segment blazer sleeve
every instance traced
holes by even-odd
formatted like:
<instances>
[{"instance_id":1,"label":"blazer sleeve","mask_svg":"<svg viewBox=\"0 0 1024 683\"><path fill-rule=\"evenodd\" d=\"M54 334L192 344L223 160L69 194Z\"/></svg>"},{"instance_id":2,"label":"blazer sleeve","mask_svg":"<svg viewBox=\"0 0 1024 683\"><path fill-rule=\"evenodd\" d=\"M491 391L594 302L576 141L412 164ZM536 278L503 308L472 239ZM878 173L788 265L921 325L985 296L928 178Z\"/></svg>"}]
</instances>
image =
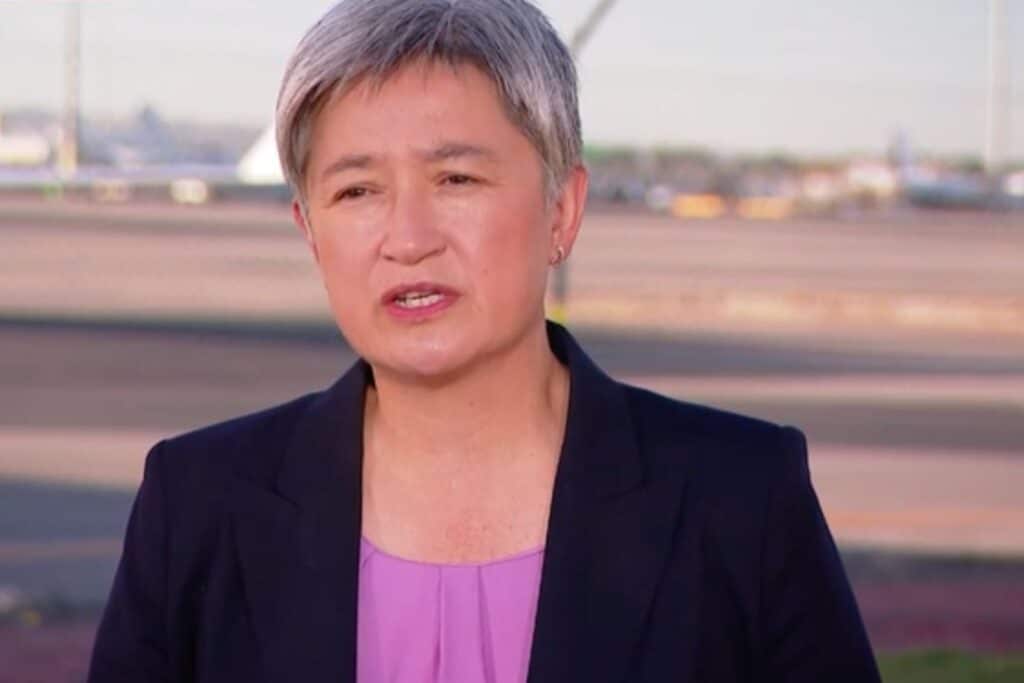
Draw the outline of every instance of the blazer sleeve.
<instances>
[{"instance_id":1,"label":"blazer sleeve","mask_svg":"<svg viewBox=\"0 0 1024 683\"><path fill-rule=\"evenodd\" d=\"M167 520L163 478L161 474L162 444L157 444L147 455L142 484L137 493L129 519L122 554L108 601L97 633L87 683L107 683L122 682L143 683L169 681L168 650L166 634Z\"/></svg>"},{"instance_id":2,"label":"blazer sleeve","mask_svg":"<svg viewBox=\"0 0 1024 683\"><path fill-rule=\"evenodd\" d=\"M762 629L766 667L770 673L765 679L782 683L807 683L825 681L833 683L873 683L881 680L861 617L837 550L811 483L807 459L806 438L796 428L782 428L783 472L776 482L769 505L762 556Z\"/></svg>"}]
</instances>

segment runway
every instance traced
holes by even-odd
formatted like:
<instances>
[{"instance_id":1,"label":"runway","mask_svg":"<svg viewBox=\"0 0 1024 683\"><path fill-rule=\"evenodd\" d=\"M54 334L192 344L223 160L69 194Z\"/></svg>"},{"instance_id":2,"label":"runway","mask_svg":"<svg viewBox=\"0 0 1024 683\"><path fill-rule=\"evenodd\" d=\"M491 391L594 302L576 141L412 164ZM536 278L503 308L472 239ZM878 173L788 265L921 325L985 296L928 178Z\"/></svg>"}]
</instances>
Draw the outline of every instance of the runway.
<instances>
[{"instance_id":1,"label":"runway","mask_svg":"<svg viewBox=\"0 0 1024 683\"><path fill-rule=\"evenodd\" d=\"M882 327L927 341L931 332L968 334L987 338L996 333L1024 341L1024 231L1016 214L938 214L894 211L853 221L806 219L769 223L730 220L686 222L644 212L597 208L588 214L569 263L572 317L578 323L652 328L673 332L700 330L746 333L778 328L813 334L844 335ZM324 297L311 257L282 205L236 205L193 207L45 203L7 200L0 202L0 268L5 282L0 291L0 311L31 316L239 320L325 321Z\"/></svg>"},{"instance_id":2,"label":"runway","mask_svg":"<svg viewBox=\"0 0 1024 683\"><path fill-rule=\"evenodd\" d=\"M0 269L0 379L0 584L31 595L59 594L87 604L103 599L145 451L159 438L267 406L326 386L354 360L330 321L310 258L279 207L203 208L0 205ZM625 318L603 303L569 325L595 360L616 377L675 397L799 426L809 435L815 485L836 536L845 548L1024 555L1024 360L1024 343L1014 330L838 319L732 316L706 310ZM999 217L924 224L915 216L858 224L676 224L664 218L611 213L590 216L571 271L580 302L635 300L639 310L650 297L718 297L726 285L747 292L783 291L789 297L824 291L887 297L938 296L1013 307L1024 298L1023 269L1010 267L1024 235Z\"/></svg>"}]
</instances>

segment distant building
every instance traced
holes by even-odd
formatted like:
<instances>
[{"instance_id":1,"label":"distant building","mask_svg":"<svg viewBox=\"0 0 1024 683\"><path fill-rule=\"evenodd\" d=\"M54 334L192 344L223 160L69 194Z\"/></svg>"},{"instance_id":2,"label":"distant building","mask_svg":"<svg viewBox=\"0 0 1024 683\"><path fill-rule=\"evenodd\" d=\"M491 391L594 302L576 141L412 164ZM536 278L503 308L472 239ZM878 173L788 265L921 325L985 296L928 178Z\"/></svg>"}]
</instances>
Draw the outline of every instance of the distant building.
<instances>
[{"instance_id":1,"label":"distant building","mask_svg":"<svg viewBox=\"0 0 1024 683\"><path fill-rule=\"evenodd\" d=\"M50 160L52 153L52 146L50 142L45 136L34 133L8 133L4 129L2 116L0 118L0 166L42 166Z\"/></svg>"}]
</instances>

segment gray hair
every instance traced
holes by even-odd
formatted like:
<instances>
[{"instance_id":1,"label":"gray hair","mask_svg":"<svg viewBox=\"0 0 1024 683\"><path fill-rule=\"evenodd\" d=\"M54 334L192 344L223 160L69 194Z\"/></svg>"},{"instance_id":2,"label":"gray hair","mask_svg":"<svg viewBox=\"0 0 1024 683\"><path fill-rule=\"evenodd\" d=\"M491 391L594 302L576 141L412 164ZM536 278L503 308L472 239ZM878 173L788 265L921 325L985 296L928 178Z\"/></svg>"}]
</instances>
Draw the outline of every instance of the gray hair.
<instances>
[{"instance_id":1,"label":"gray hair","mask_svg":"<svg viewBox=\"0 0 1024 683\"><path fill-rule=\"evenodd\" d=\"M305 208L305 181L312 128L316 115L331 97L348 91L357 82L368 77L380 84L405 65L419 58L456 65L467 63L479 68L493 80L508 117L532 143L543 161L546 189L552 194L580 162L582 145L578 108L576 71L569 51L543 13L527 0L340 0L301 39L286 68L278 98L275 123L278 150L285 178Z\"/></svg>"}]
</instances>

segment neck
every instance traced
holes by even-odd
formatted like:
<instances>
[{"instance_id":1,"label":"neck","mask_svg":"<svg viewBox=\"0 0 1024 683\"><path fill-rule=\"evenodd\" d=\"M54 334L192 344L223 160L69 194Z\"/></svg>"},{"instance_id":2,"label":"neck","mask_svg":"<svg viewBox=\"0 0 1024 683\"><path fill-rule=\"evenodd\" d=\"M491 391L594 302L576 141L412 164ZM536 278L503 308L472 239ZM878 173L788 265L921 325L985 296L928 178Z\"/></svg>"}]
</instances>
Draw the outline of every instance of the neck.
<instances>
[{"instance_id":1,"label":"neck","mask_svg":"<svg viewBox=\"0 0 1024 683\"><path fill-rule=\"evenodd\" d=\"M511 454L550 456L560 445L568 398L568 374L549 349L543 323L537 333L531 333L511 350L492 356L475 368L443 382L418 383L389 376L387 372L374 371L375 387L368 391L366 399L366 448L377 458L382 455L392 462L414 467L420 464L434 468L484 466L507 461Z\"/></svg>"}]
</instances>

